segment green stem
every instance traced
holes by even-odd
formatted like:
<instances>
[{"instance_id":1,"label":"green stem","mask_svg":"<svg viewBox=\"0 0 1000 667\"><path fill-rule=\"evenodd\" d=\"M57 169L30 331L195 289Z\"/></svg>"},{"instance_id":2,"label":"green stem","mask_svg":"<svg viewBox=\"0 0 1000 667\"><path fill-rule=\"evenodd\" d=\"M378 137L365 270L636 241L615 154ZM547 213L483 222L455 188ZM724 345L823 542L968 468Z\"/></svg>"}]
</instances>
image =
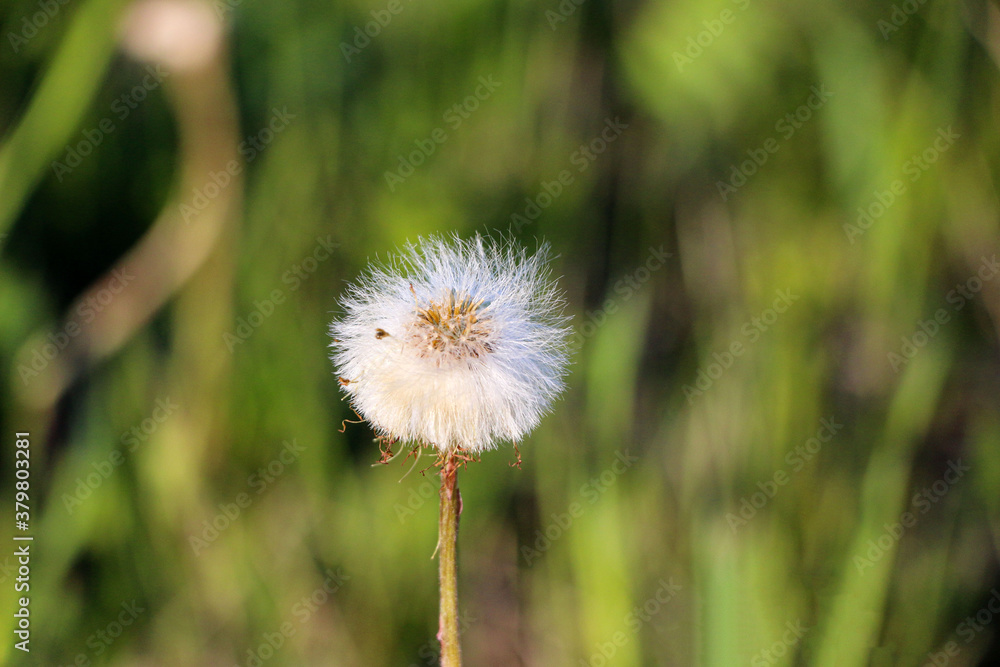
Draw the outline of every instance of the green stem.
<instances>
[{"instance_id":1,"label":"green stem","mask_svg":"<svg viewBox=\"0 0 1000 667\"><path fill-rule=\"evenodd\" d=\"M441 644L441 667L461 667L461 652L459 640L457 569L457 559L456 555L458 527L461 510L461 499L457 484L457 461L452 454L447 459L441 471L442 484L440 493L439 552L440 609L438 638Z\"/></svg>"}]
</instances>

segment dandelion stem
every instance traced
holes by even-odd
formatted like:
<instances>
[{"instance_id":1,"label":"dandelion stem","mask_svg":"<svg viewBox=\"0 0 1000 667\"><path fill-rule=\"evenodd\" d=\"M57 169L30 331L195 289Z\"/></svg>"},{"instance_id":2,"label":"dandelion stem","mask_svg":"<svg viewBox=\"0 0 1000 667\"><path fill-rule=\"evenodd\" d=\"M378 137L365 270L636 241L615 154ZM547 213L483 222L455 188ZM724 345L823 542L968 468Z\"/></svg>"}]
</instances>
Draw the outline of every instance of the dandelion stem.
<instances>
[{"instance_id":1,"label":"dandelion stem","mask_svg":"<svg viewBox=\"0 0 1000 667\"><path fill-rule=\"evenodd\" d=\"M461 652L459 640L457 573L457 537L461 505L461 499L457 484L458 461L453 453L448 455L441 471L442 484L440 494L439 538L438 545L440 596L440 607L438 639L441 645L441 667L461 667Z\"/></svg>"}]
</instances>

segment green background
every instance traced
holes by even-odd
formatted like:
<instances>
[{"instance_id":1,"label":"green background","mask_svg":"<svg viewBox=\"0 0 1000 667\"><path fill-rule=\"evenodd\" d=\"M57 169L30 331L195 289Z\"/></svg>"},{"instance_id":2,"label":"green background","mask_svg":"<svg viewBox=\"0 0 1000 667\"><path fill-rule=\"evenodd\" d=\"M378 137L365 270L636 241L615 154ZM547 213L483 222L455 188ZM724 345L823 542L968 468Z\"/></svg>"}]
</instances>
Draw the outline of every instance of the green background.
<instances>
[{"instance_id":1,"label":"green background","mask_svg":"<svg viewBox=\"0 0 1000 667\"><path fill-rule=\"evenodd\" d=\"M505 2L473 0L325 3L248 1L200 5L225 25L197 71L183 66L198 44L194 31L156 43L163 17L121 25L124 1L6 1L0 6L0 523L0 664L37 665L423 665L435 663L437 490L428 462L372 466L380 456L368 425L353 424L328 358L327 327L344 287L370 262L425 234L509 232L530 248L549 241L576 335L567 393L521 448L522 470L508 445L461 471L460 597L469 665L994 665L1000 536L1000 281L996 280L1000 16L994 3L730 2ZM31 432L31 654L14 651L14 437Z\"/></svg>"}]
</instances>

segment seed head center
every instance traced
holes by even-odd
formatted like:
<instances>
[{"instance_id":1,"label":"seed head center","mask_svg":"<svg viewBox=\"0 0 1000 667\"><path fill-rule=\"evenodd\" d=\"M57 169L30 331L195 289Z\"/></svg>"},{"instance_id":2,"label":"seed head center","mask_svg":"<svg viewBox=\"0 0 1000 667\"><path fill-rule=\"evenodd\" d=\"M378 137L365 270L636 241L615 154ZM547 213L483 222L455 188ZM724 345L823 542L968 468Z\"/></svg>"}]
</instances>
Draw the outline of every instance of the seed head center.
<instances>
[{"instance_id":1,"label":"seed head center","mask_svg":"<svg viewBox=\"0 0 1000 667\"><path fill-rule=\"evenodd\" d=\"M493 351L489 341L491 330L488 317L483 317L482 310L487 304L484 299L475 299L469 295L458 293L453 288L443 299L430 301L426 307L416 306L415 319L411 328L411 340L420 350L422 356L436 356L440 359L445 358L461 359L469 357L479 357Z\"/></svg>"}]
</instances>

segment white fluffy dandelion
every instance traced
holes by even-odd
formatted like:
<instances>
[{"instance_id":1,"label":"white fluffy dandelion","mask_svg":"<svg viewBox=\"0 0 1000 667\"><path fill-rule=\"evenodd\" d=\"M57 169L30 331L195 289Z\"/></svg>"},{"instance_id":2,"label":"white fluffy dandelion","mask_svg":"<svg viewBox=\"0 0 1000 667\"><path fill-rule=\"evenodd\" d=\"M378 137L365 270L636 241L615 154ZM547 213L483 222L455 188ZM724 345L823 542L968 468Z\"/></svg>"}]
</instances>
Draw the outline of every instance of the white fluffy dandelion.
<instances>
[{"instance_id":1,"label":"white fluffy dandelion","mask_svg":"<svg viewBox=\"0 0 1000 667\"><path fill-rule=\"evenodd\" d=\"M562 315L564 303L548 268L549 247L544 243L533 256L509 242L477 237L469 240L430 238L406 246L401 254L383 265L374 265L349 288L343 300L344 317L331 325L333 361L354 409L385 438L432 445L445 455L461 450L472 454L495 447L500 441L520 442L538 423L562 389L567 360L568 319Z\"/></svg>"}]
</instances>

